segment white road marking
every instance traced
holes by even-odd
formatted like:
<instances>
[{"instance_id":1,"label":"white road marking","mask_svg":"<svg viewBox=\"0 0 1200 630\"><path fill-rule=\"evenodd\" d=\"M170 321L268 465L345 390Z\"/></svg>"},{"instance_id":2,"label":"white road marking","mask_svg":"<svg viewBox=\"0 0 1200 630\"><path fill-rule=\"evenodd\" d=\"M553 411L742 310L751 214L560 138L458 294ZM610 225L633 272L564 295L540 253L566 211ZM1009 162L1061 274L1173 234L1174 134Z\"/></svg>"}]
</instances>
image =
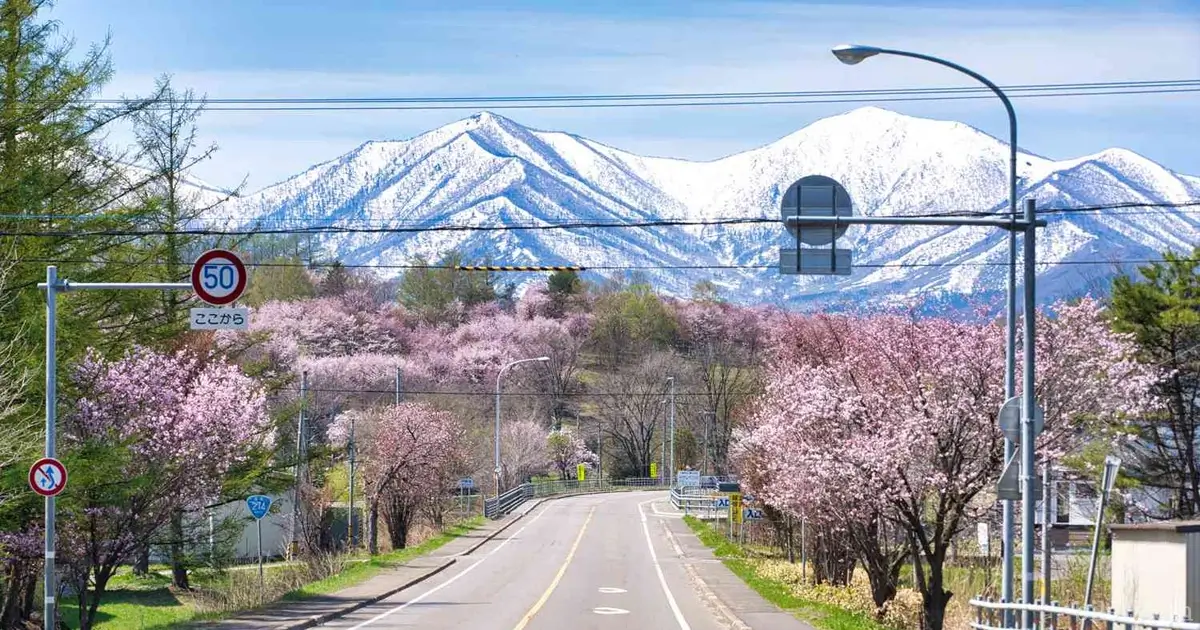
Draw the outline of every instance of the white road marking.
<instances>
[{"instance_id":1,"label":"white road marking","mask_svg":"<svg viewBox=\"0 0 1200 630\"><path fill-rule=\"evenodd\" d=\"M652 511L658 516L678 518L682 518L683 514L671 512L663 512L659 510L658 505L659 501L656 500L655 502L651 504Z\"/></svg>"},{"instance_id":2,"label":"white road marking","mask_svg":"<svg viewBox=\"0 0 1200 630\"><path fill-rule=\"evenodd\" d=\"M663 529L677 556L683 559L684 555L682 550L666 523L662 523Z\"/></svg>"},{"instance_id":3,"label":"white road marking","mask_svg":"<svg viewBox=\"0 0 1200 630\"><path fill-rule=\"evenodd\" d=\"M650 557L655 569L661 586L667 599L668 603L679 626L680 630L691 630L680 609L667 583L656 553L654 549L646 515L643 506L655 500L650 500L638 503L638 510L645 538L650 553Z\"/></svg>"},{"instance_id":4,"label":"white road marking","mask_svg":"<svg viewBox=\"0 0 1200 630\"><path fill-rule=\"evenodd\" d=\"M624 609L609 607L600 607L592 609L595 614L607 615L629 614L629 611Z\"/></svg>"},{"instance_id":5,"label":"white road marking","mask_svg":"<svg viewBox=\"0 0 1200 630\"><path fill-rule=\"evenodd\" d=\"M570 549L566 558L549 586L539 599L514 628L514 630L523 630L546 603L559 584L567 569L571 563L596 509L594 505L589 512L578 535Z\"/></svg>"},{"instance_id":6,"label":"white road marking","mask_svg":"<svg viewBox=\"0 0 1200 630\"><path fill-rule=\"evenodd\" d=\"M611 594L615 594L628 592L624 589L613 587L601 587L598 589L600 593Z\"/></svg>"},{"instance_id":7,"label":"white road marking","mask_svg":"<svg viewBox=\"0 0 1200 630\"><path fill-rule=\"evenodd\" d=\"M402 604L384 612L349 629L356 630L381 620L412 605L421 601L455 582L482 564L484 560L494 555L510 542L538 520L549 511L549 506L534 517L532 519L472 565L443 583Z\"/></svg>"}]
</instances>

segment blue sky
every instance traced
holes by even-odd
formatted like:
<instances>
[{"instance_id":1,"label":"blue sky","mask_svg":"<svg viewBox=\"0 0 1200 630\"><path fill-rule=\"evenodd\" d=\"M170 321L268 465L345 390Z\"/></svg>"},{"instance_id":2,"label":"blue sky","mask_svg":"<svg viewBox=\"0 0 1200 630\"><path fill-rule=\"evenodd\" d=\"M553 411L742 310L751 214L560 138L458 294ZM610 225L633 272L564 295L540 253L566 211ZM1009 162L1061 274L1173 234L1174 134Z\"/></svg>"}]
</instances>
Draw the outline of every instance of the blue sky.
<instances>
[{"instance_id":1,"label":"blue sky","mask_svg":"<svg viewBox=\"0 0 1200 630\"><path fill-rule=\"evenodd\" d=\"M147 93L157 75L171 73L176 84L216 97L289 97L464 96L865 89L972 85L969 79L928 63L883 57L852 67L839 64L827 51L833 44L852 42L915 50L945 57L981 72L1000 84L1051 83L1200 78L1200 2L1189 0L959 2L755 2L690 0L425 2L393 0L60 0L50 13L82 46L111 34L115 75L105 95ZM195 174L217 185L234 185L244 178L252 191L345 152L367 140L406 138L469 115L469 111L389 111L385 112L208 112L202 121L202 135L221 150ZM1111 96L1016 100L1022 148L1053 158L1076 157L1120 145L1183 173L1200 175L1200 93L1179 95ZM532 127L566 130L638 153L708 160L768 143L820 118L860 106L802 104L723 108L496 111ZM962 121L1006 138L1006 119L1000 103L990 100L881 105L908 114Z\"/></svg>"}]
</instances>

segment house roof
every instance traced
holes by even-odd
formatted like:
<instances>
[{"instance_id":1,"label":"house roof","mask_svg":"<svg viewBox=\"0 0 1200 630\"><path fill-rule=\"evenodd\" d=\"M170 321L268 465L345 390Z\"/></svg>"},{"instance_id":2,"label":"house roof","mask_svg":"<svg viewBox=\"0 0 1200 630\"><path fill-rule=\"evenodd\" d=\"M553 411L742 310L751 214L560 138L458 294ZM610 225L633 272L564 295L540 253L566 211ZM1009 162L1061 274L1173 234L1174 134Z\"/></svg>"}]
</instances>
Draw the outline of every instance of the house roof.
<instances>
[{"instance_id":1,"label":"house roof","mask_svg":"<svg viewBox=\"0 0 1200 630\"><path fill-rule=\"evenodd\" d=\"M1121 532L1154 531L1167 531L1181 533L1200 532L1200 520L1194 520L1190 521L1165 521L1130 524L1112 524L1110 527L1114 534Z\"/></svg>"}]
</instances>

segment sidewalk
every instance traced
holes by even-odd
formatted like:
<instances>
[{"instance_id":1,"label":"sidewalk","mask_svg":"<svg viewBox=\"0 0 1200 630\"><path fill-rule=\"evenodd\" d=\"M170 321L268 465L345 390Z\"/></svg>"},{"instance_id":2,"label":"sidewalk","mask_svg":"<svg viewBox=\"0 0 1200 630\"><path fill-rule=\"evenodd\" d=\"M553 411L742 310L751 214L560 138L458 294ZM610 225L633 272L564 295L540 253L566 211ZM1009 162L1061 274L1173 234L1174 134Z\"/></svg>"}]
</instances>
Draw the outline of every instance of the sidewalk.
<instances>
[{"instance_id":1,"label":"sidewalk","mask_svg":"<svg viewBox=\"0 0 1200 630\"><path fill-rule=\"evenodd\" d=\"M316 626L391 596L428 578L452 566L458 556L470 554L516 522L542 502L538 500L528 502L503 519L485 522L482 526L452 540L428 555L416 558L401 566L382 572L355 586L330 594L297 601L277 602L260 609L245 612L230 618L193 624L192 628L211 630L247 630L269 628L276 630L297 630Z\"/></svg>"},{"instance_id":2,"label":"sidewalk","mask_svg":"<svg viewBox=\"0 0 1200 630\"><path fill-rule=\"evenodd\" d=\"M680 560L705 599L714 600L713 605L723 612L733 628L740 630L814 630L811 625L802 621L763 598L721 562L708 547L703 544L682 519L683 513L672 506L668 501L655 504L654 510L662 521L670 540L680 554Z\"/></svg>"}]
</instances>

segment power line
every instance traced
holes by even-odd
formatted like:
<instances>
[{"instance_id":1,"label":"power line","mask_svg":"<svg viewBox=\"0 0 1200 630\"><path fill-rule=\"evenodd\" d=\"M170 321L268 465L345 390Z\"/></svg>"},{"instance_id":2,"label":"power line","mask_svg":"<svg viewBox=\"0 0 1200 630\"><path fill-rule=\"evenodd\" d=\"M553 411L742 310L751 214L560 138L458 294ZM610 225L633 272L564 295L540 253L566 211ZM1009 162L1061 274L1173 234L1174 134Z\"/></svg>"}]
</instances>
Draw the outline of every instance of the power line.
<instances>
[{"instance_id":1,"label":"power line","mask_svg":"<svg viewBox=\"0 0 1200 630\"><path fill-rule=\"evenodd\" d=\"M139 230L123 229L52 231L22 231L0 230L0 236L57 238L188 235L193 236L313 235L330 234L381 234L443 232L538 231L567 229L621 229L663 227L779 224L781 219L774 217L742 217L705 220L681 219L663 219L629 222L591 221L490 225L424 225L414 224L372 227L356 227L344 225L318 225L289 228L241 228L229 230L219 230L207 228L188 228L176 230ZM1065 208L1049 208L1042 210L1040 214L1096 211L1132 208L1183 208L1200 206L1200 200L1181 202L1133 202ZM959 212L906 215L913 217L974 216L998 214L985 212Z\"/></svg>"},{"instance_id":2,"label":"power line","mask_svg":"<svg viewBox=\"0 0 1200 630\"><path fill-rule=\"evenodd\" d=\"M318 112L341 111L420 111L475 110L482 108L504 110L600 109L715 107L776 105L855 104L898 102L949 101L992 99L992 94L970 95L824 98L818 99L727 100L612 102L510 103L459 105L455 104L407 105L319 105L279 106L228 106L206 107L204 111L243 112ZM1133 90L1085 91L1065 92L1019 93L1009 95L1012 99L1061 97L1136 95L1154 95L1200 93L1200 86L1191 87ZM149 110L166 110L160 106L149 106Z\"/></svg>"},{"instance_id":3,"label":"power line","mask_svg":"<svg viewBox=\"0 0 1200 630\"><path fill-rule=\"evenodd\" d=\"M482 270L466 270L459 266L373 263L369 264L330 263L243 262L246 267L257 268L286 268L329 269L339 267L349 269L441 270L478 271ZM761 270L779 268L774 264L706 264L672 265L632 264L628 265L592 265L570 268L582 271L628 271L711 270ZM95 264L166 267L190 267L188 263L175 263L164 261L144 261L140 260L122 261L90 259L21 258L13 261L36 264ZM1008 262L968 261L963 262L925 263L909 262L887 263L855 263L852 268L882 269L903 268L1007 267ZM1068 260L1053 262L1037 262L1038 267L1061 265L1118 265L1164 263L1167 259L1157 258L1117 259L1102 259ZM1200 263L1199 259L1178 259L1176 260Z\"/></svg>"},{"instance_id":4,"label":"power line","mask_svg":"<svg viewBox=\"0 0 1200 630\"><path fill-rule=\"evenodd\" d=\"M972 86L945 86L922 88L884 88L853 90L781 91L636 93L612 93L557 95L495 95L450 97L428 96L410 97L388 96L351 97L207 97L202 101L209 105L292 104L439 104L462 103L517 103L649 100L779 98L938 94L992 94L988 88ZM1000 87L1007 93L1072 90L1129 89L1200 87L1200 79L1167 79L1159 80L1026 84L1017 84ZM126 102L120 99L86 99L80 102L95 104L121 104Z\"/></svg>"},{"instance_id":5,"label":"power line","mask_svg":"<svg viewBox=\"0 0 1200 630\"><path fill-rule=\"evenodd\" d=\"M371 111L514 109L634 108L649 107L716 107L762 105L831 104L882 102L942 101L995 98L986 88L968 87L944 87L940 88L923 88L786 92L740 92L534 96L434 97L376 97L214 98L205 100L207 111L251 112L324 111ZM1158 81L1024 85L1005 88L1011 98L1029 98L1161 94L1200 92L1200 79ZM147 109L169 109L170 103L152 104ZM90 101L97 104L117 104L115 99Z\"/></svg>"}]
</instances>

